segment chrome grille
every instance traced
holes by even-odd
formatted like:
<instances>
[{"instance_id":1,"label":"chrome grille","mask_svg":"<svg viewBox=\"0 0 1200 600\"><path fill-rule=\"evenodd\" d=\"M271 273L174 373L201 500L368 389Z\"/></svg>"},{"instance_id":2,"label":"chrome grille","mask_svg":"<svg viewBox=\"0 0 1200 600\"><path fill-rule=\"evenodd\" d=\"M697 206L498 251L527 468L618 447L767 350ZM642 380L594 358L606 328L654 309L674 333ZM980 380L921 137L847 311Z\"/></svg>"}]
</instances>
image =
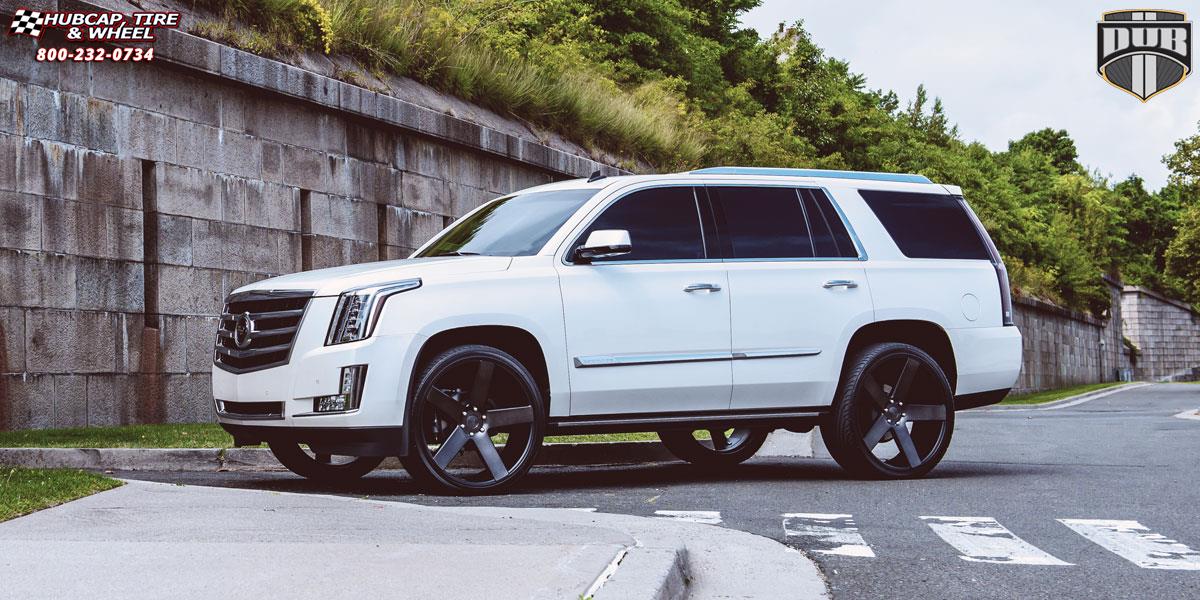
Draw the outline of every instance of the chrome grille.
<instances>
[{"instance_id":1,"label":"chrome grille","mask_svg":"<svg viewBox=\"0 0 1200 600\"><path fill-rule=\"evenodd\" d=\"M291 292L261 292L253 291L230 295L227 299L217 333L214 361L218 367L236 373L243 373L271 368L288 363L294 339L312 293L307 291Z\"/></svg>"}]
</instances>

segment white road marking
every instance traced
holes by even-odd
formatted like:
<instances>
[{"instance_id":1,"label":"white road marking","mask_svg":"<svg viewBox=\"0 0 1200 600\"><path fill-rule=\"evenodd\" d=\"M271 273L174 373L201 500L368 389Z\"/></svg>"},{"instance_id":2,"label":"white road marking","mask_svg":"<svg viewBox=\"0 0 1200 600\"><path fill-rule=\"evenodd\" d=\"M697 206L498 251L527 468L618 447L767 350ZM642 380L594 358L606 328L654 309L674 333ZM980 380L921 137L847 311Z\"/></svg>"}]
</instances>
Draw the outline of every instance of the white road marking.
<instances>
[{"instance_id":1,"label":"white road marking","mask_svg":"<svg viewBox=\"0 0 1200 600\"><path fill-rule=\"evenodd\" d=\"M687 511L665 510L656 510L655 515L660 518L714 525L719 525L722 521L720 511Z\"/></svg>"},{"instance_id":2,"label":"white road marking","mask_svg":"<svg viewBox=\"0 0 1200 600\"><path fill-rule=\"evenodd\" d=\"M980 517L920 516L935 533L961 553L960 558L970 562L1006 564L1067 566L1071 565L1035 547L1014 534L991 517Z\"/></svg>"},{"instance_id":3,"label":"white road marking","mask_svg":"<svg viewBox=\"0 0 1200 600\"><path fill-rule=\"evenodd\" d=\"M858 557L874 558L875 554L859 532L851 514L797 513L782 514L785 536L789 538L803 538L801 545L805 550L821 554Z\"/></svg>"},{"instance_id":4,"label":"white road marking","mask_svg":"<svg viewBox=\"0 0 1200 600\"><path fill-rule=\"evenodd\" d=\"M1200 420L1200 409L1189 409L1173 416L1176 418L1195 420Z\"/></svg>"},{"instance_id":5,"label":"white road marking","mask_svg":"<svg viewBox=\"0 0 1200 600\"><path fill-rule=\"evenodd\" d=\"M597 508L591 507L583 508L585 507L574 507L572 508L567 508L566 510L591 513L597 512Z\"/></svg>"},{"instance_id":6,"label":"white road marking","mask_svg":"<svg viewBox=\"0 0 1200 600\"><path fill-rule=\"evenodd\" d=\"M1151 531L1137 521L1129 520L1067 519L1057 519L1062 523L1087 539L1143 568L1174 570L1200 570L1200 553L1183 544Z\"/></svg>"}]
</instances>

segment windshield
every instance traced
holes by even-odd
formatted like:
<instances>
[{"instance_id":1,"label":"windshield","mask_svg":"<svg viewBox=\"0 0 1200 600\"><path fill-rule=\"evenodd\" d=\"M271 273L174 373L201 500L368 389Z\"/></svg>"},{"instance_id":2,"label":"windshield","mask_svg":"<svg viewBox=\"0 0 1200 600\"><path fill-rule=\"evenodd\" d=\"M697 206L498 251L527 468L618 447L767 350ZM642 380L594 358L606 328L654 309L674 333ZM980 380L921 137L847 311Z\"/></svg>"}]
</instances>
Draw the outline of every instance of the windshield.
<instances>
[{"instance_id":1,"label":"windshield","mask_svg":"<svg viewBox=\"0 0 1200 600\"><path fill-rule=\"evenodd\" d=\"M434 243L415 256L420 257L474 255L503 256L527 256L536 254L571 215L599 190L592 188L525 193L498 199L443 233Z\"/></svg>"}]
</instances>

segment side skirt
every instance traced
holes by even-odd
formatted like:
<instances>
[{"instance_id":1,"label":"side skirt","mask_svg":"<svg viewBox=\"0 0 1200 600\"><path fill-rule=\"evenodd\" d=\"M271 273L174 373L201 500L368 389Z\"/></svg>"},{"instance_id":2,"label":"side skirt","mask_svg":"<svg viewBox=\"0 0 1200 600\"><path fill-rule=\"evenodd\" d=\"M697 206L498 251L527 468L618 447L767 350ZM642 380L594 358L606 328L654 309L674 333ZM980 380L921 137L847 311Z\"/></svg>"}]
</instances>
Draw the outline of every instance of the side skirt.
<instances>
[{"instance_id":1,"label":"side skirt","mask_svg":"<svg viewBox=\"0 0 1200 600\"><path fill-rule=\"evenodd\" d=\"M806 430L820 423L828 412L830 407L801 407L789 409L725 411L596 415L556 418L548 421L547 435L576 435L581 434L651 432L669 430L692 430L719 427L753 427L760 428Z\"/></svg>"}]
</instances>

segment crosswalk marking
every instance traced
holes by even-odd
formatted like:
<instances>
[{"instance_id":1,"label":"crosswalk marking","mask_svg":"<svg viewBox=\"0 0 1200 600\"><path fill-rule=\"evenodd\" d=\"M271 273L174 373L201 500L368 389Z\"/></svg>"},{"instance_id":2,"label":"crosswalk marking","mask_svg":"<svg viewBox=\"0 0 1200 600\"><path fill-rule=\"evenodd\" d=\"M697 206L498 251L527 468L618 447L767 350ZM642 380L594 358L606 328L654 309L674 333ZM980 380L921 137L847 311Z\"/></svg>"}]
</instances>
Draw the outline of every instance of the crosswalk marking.
<instances>
[{"instance_id":1,"label":"crosswalk marking","mask_svg":"<svg viewBox=\"0 0 1200 600\"><path fill-rule=\"evenodd\" d=\"M846 514L800 513L788 513L783 515L783 524L785 535L790 538L799 538L797 542L806 550L822 554L874 558L875 554L865 541L854 522L852 515Z\"/></svg>"},{"instance_id":2,"label":"crosswalk marking","mask_svg":"<svg viewBox=\"0 0 1200 600\"><path fill-rule=\"evenodd\" d=\"M960 558L966 561L1005 564L1069 566L1072 564L1061 560L1035 547L1014 534L991 517L968 517L920 516L937 535L960 552Z\"/></svg>"},{"instance_id":3,"label":"crosswalk marking","mask_svg":"<svg viewBox=\"0 0 1200 600\"><path fill-rule=\"evenodd\" d=\"M668 510L656 510L655 515L660 518L714 525L720 524L722 521L720 511Z\"/></svg>"},{"instance_id":4,"label":"crosswalk marking","mask_svg":"<svg viewBox=\"0 0 1200 600\"><path fill-rule=\"evenodd\" d=\"M1151 531L1136 521L1128 520L1072 519L1057 519L1062 523L1087 539L1143 568L1154 569L1185 570L1200 570L1200 553L1183 544Z\"/></svg>"}]
</instances>

